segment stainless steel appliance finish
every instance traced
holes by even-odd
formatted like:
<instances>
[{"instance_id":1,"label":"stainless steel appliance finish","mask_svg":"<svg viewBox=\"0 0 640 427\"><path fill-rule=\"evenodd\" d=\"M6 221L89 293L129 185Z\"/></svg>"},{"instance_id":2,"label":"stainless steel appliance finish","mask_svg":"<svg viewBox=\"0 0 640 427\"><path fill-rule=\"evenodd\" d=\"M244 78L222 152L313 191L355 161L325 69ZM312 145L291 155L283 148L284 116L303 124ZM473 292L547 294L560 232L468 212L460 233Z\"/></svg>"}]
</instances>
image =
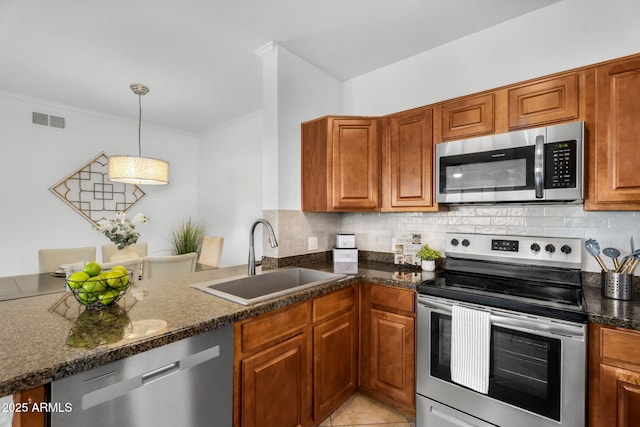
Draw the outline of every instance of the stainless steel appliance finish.
<instances>
[{"instance_id":1,"label":"stainless steel appliance finish","mask_svg":"<svg viewBox=\"0 0 640 427\"><path fill-rule=\"evenodd\" d=\"M457 204L464 203L523 202L581 202L583 198L583 144L584 122L570 123L436 144L436 202Z\"/></svg>"},{"instance_id":2,"label":"stainless steel appliance finish","mask_svg":"<svg viewBox=\"0 0 640 427\"><path fill-rule=\"evenodd\" d=\"M298 267L291 267L264 271L257 275L234 277L192 284L191 286L204 292L244 305L249 305L285 295L322 284L337 281L348 276L345 275Z\"/></svg>"},{"instance_id":3,"label":"stainless steel appliance finish","mask_svg":"<svg viewBox=\"0 0 640 427\"><path fill-rule=\"evenodd\" d=\"M141 353L128 358L52 382L51 402L69 410L54 411L51 415L51 427L65 426L128 427L182 426L201 427L208 426L227 427L232 424L233 356L233 327L229 325L218 329Z\"/></svg>"},{"instance_id":4,"label":"stainless steel appliance finish","mask_svg":"<svg viewBox=\"0 0 640 427\"><path fill-rule=\"evenodd\" d=\"M419 427L485 426L560 427L584 427L586 390L586 314L583 307L580 274L582 239L448 233L446 248L446 271L444 275L418 285L417 388L417 423ZM490 313L491 332L489 390L487 394L479 393L452 381L450 368L452 331L452 309L454 305Z\"/></svg>"}]
</instances>

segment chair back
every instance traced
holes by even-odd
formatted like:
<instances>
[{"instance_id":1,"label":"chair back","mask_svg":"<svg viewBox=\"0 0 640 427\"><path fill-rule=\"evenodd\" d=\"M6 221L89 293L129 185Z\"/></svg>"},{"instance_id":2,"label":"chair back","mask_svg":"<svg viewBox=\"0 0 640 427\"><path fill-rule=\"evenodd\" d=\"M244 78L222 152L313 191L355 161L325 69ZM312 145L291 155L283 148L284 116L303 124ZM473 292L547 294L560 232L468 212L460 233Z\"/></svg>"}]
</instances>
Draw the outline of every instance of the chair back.
<instances>
[{"instance_id":1,"label":"chair back","mask_svg":"<svg viewBox=\"0 0 640 427\"><path fill-rule=\"evenodd\" d=\"M224 238L217 236L205 236L203 239L201 253L198 262L205 265L210 267L219 268L223 248Z\"/></svg>"},{"instance_id":2,"label":"chair back","mask_svg":"<svg viewBox=\"0 0 640 427\"><path fill-rule=\"evenodd\" d=\"M106 244L101 246L102 254L102 262L111 262L111 256L118 251L117 245L113 244ZM148 255L148 244L145 242L139 242L128 246L141 258L142 258Z\"/></svg>"},{"instance_id":3,"label":"chair back","mask_svg":"<svg viewBox=\"0 0 640 427\"><path fill-rule=\"evenodd\" d=\"M53 272L57 271L61 265L70 264L81 262L88 262L96 260L96 247L78 247L76 248L44 249L38 250L39 271L40 273Z\"/></svg>"},{"instance_id":4,"label":"chair back","mask_svg":"<svg viewBox=\"0 0 640 427\"><path fill-rule=\"evenodd\" d=\"M143 258L142 277L144 279L163 277L167 277L178 274L195 271L197 256L196 252L186 254L169 256L148 256Z\"/></svg>"}]
</instances>

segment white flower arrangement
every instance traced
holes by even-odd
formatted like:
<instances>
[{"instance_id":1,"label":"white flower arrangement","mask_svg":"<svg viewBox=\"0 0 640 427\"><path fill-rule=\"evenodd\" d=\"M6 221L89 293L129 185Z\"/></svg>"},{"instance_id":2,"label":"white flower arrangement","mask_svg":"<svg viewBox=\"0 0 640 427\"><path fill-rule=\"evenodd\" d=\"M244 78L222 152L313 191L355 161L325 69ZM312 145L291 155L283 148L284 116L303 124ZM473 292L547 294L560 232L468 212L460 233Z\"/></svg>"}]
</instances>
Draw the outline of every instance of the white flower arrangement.
<instances>
[{"instance_id":1,"label":"white flower arrangement","mask_svg":"<svg viewBox=\"0 0 640 427\"><path fill-rule=\"evenodd\" d=\"M117 212L113 220L102 219L93 228L102 233L115 244L116 244L119 250L123 249L128 246L136 243L140 235L139 233L135 231L135 226L149 221L148 217L141 213L136 214L132 219L127 218L125 212Z\"/></svg>"}]
</instances>

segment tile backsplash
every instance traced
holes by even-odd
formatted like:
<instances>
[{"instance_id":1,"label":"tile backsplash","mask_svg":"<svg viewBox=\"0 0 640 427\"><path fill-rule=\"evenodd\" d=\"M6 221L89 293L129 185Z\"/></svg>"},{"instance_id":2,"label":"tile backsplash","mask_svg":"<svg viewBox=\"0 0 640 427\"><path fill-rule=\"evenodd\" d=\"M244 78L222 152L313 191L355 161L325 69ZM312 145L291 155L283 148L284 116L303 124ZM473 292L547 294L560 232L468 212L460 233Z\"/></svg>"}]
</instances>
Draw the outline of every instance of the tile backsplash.
<instances>
[{"instance_id":1,"label":"tile backsplash","mask_svg":"<svg viewBox=\"0 0 640 427\"><path fill-rule=\"evenodd\" d=\"M272 257L284 257L331 250L335 244L335 234L340 233L354 233L357 247L363 251L392 252L392 240L396 235L406 233L421 233L422 241L439 250L444 249L445 232L489 233L494 234L590 238L597 239L601 247L615 247L625 255L630 251L630 236L634 236L636 247L640 247L640 211L584 211L581 206L566 205L542 206L456 206L445 212L369 213L307 213L291 210L265 211L264 215L276 228L280 246L274 249L265 249L265 254ZM597 262L583 250L583 271L600 271ZM308 251L308 237L318 237L318 250ZM606 262L611 261L605 257Z\"/></svg>"}]
</instances>

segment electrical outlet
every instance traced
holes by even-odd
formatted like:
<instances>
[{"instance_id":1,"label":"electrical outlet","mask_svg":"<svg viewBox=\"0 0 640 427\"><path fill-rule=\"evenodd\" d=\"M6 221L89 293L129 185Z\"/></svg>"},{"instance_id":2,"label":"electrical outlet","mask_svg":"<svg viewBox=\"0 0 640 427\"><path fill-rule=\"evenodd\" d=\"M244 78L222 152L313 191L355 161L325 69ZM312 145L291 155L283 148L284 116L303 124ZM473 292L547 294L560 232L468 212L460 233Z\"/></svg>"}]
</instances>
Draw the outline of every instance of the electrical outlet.
<instances>
[{"instance_id":1,"label":"electrical outlet","mask_svg":"<svg viewBox=\"0 0 640 427\"><path fill-rule=\"evenodd\" d=\"M317 250L318 248L318 238L316 237L309 237L308 240L308 250Z\"/></svg>"}]
</instances>

